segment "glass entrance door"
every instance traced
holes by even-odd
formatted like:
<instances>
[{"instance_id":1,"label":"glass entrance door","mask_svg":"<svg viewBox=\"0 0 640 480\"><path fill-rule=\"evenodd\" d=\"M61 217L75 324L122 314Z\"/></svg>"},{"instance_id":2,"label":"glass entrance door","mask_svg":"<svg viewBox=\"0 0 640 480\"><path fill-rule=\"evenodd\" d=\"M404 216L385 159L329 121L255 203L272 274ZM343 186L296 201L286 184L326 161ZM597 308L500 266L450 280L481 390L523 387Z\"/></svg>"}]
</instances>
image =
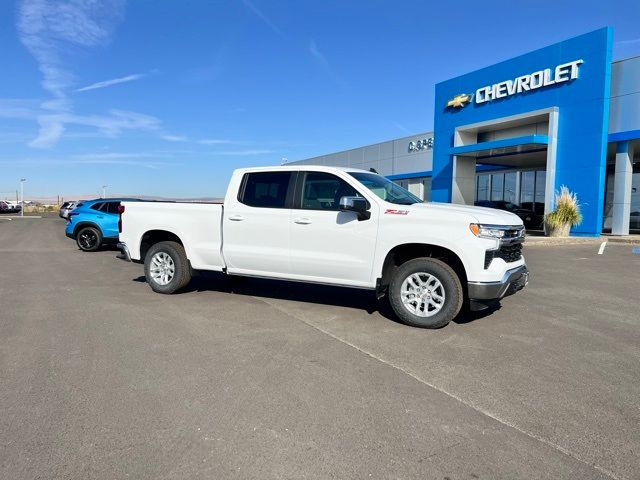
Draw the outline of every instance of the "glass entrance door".
<instances>
[{"instance_id":1,"label":"glass entrance door","mask_svg":"<svg viewBox=\"0 0 640 480\"><path fill-rule=\"evenodd\" d=\"M542 221L544 213L544 207L546 184L546 170L535 170L513 171L490 173L482 173L477 175L476 184L476 204L511 211L521 217L527 228L535 230L542 229Z\"/></svg>"}]
</instances>

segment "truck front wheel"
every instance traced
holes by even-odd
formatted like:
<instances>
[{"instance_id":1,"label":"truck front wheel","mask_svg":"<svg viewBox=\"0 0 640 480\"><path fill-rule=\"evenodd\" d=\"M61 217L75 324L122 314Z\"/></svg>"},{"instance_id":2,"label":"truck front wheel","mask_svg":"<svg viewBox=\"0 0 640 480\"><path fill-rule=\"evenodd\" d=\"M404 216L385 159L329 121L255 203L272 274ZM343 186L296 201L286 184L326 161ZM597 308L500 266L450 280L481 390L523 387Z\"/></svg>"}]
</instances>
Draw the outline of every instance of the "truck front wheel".
<instances>
[{"instance_id":1,"label":"truck front wheel","mask_svg":"<svg viewBox=\"0 0 640 480\"><path fill-rule=\"evenodd\" d=\"M428 257L411 259L398 267L394 273L389 288L389 300L394 311L401 321L412 326L426 328L439 328L448 324L460 311L463 301L463 291L459 277L451 267L441 260Z\"/></svg>"},{"instance_id":2,"label":"truck front wheel","mask_svg":"<svg viewBox=\"0 0 640 480\"><path fill-rule=\"evenodd\" d=\"M176 242L170 241L165 241L154 244L146 253L144 266L146 279L153 291L165 294L171 294L186 286L191 281L191 273L189 263L184 249L182 245Z\"/></svg>"}]
</instances>

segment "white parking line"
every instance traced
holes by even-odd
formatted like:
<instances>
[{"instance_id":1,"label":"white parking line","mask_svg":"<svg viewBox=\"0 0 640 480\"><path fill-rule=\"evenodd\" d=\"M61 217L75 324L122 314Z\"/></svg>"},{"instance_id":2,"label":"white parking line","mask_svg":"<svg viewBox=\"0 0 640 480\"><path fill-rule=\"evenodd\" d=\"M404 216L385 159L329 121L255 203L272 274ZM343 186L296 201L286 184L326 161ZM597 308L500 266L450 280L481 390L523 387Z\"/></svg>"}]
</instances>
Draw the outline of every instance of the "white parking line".
<instances>
[{"instance_id":1,"label":"white parking line","mask_svg":"<svg viewBox=\"0 0 640 480\"><path fill-rule=\"evenodd\" d=\"M598 255L602 255L606 246L607 242L606 240L603 242L602 242L598 251Z\"/></svg>"}]
</instances>

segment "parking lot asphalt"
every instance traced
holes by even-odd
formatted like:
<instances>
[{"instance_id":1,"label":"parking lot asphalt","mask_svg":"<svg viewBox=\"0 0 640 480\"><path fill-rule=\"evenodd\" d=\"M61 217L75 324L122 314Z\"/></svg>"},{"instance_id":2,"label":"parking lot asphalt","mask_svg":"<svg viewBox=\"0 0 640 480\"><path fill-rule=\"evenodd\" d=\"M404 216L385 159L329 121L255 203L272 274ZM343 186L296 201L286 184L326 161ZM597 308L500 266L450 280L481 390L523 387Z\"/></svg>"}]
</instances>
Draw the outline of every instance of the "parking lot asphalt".
<instances>
[{"instance_id":1,"label":"parking lot asphalt","mask_svg":"<svg viewBox=\"0 0 640 480\"><path fill-rule=\"evenodd\" d=\"M222 479L316 478L465 479L487 478L640 478L640 255L632 254L632 246L610 244L598 255L599 244L524 247L532 278L526 290L504 300L499 309L462 317L441 330L421 330L399 324L377 304L371 292L252 279L231 279L215 274L199 275L185 293L166 297L152 292L144 281L142 266L117 260L115 249L83 254L63 233L64 222L57 218L0 221L0 478L141 479L217 478Z\"/></svg>"}]
</instances>

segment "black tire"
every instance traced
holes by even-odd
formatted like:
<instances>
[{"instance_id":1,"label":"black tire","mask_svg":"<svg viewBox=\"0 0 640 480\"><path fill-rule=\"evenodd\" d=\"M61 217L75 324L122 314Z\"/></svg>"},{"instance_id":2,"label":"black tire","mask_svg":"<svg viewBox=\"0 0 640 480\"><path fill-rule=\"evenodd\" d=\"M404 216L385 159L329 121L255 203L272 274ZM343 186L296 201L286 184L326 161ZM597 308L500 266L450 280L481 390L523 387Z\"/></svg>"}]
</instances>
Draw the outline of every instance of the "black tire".
<instances>
[{"instance_id":1,"label":"black tire","mask_svg":"<svg viewBox=\"0 0 640 480\"><path fill-rule=\"evenodd\" d=\"M94 227L88 226L86 227L81 227L76 234L76 242L78 246L82 251L89 252L93 252L99 249L102 243L102 235L99 229Z\"/></svg>"},{"instance_id":2,"label":"black tire","mask_svg":"<svg viewBox=\"0 0 640 480\"><path fill-rule=\"evenodd\" d=\"M403 323L420 328L439 328L445 326L458 315L463 304L464 296L462 287L459 277L451 267L444 262L435 258L423 257L407 261L395 270L389 288L389 301L394 312ZM405 307L401 292L404 281L414 274L419 273L428 274L436 278L441 284L437 291L439 295L444 289L444 300L439 310L430 316L421 316L411 312L409 308L423 311L430 308L429 304L422 305L418 302Z\"/></svg>"},{"instance_id":3,"label":"black tire","mask_svg":"<svg viewBox=\"0 0 640 480\"><path fill-rule=\"evenodd\" d=\"M144 265L145 277L152 290L158 293L167 294L171 294L185 287L191 281L191 269L184 249L182 245L176 242L170 241L165 241L154 244L148 251L145 257ZM160 253L160 258L168 256L173 264L174 272L168 283L163 284L161 279L157 278L157 274L153 275L152 268L153 259Z\"/></svg>"}]
</instances>

